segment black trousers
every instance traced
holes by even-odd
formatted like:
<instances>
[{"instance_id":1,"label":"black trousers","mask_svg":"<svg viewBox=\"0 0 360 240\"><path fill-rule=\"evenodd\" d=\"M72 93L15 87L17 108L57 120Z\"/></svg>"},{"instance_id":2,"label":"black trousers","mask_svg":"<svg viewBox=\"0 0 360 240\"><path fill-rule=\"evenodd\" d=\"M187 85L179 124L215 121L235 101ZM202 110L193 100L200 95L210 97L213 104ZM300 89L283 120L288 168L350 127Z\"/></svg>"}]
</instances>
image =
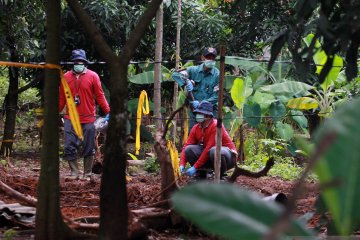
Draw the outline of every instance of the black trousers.
<instances>
[{"instance_id":1,"label":"black trousers","mask_svg":"<svg viewBox=\"0 0 360 240\"><path fill-rule=\"evenodd\" d=\"M221 150L221 175L224 175L225 172L235 166L236 156L237 155L228 148L229 147L223 147L222 145ZM203 152L205 148L201 145L190 145L185 148L185 154L187 162L189 162L192 167ZM202 167L202 169L214 169L214 167L215 151L216 147L212 147L209 151L208 154L208 160Z\"/></svg>"},{"instance_id":2,"label":"black trousers","mask_svg":"<svg viewBox=\"0 0 360 240\"><path fill-rule=\"evenodd\" d=\"M82 141L77 137L69 119L64 119L64 156L63 156L65 160L70 161L76 160L78 156L83 157L87 157L95 155L95 136L96 132L94 124L92 123L81 124L82 130L83 130L84 140Z\"/></svg>"}]
</instances>

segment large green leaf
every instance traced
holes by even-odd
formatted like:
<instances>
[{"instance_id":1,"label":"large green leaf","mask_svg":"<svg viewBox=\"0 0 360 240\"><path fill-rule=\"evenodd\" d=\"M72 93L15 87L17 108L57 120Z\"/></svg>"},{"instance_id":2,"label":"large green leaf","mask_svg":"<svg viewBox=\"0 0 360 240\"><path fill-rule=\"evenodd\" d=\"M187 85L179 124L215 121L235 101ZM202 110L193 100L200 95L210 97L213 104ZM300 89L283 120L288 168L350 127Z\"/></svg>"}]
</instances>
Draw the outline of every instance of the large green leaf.
<instances>
[{"instance_id":1,"label":"large green leaf","mask_svg":"<svg viewBox=\"0 0 360 240\"><path fill-rule=\"evenodd\" d=\"M250 126L255 127L259 125L261 121L261 109L259 104L255 103L251 104L245 104L244 106L243 113L244 119Z\"/></svg>"},{"instance_id":2,"label":"large green leaf","mask_svg":"<svg viewBox=\"0 0 360 240\"><path fill-rule=\"evenodd\" d=\"M262 65L260 62L255 61L251 61L251 60L235 56L226 56L225 59L225 64L227 64L231 65L235 67L239 67L239 68L248 72L255 72L253 71L260 72L266 72L266 70Z\"/></svg>"},{"instance_id":3,"label":"large green leaf","mask_svg":"<svg viewBox=\"0 0 360 240\"><path fill-rule=\"evenodd\" d=\"M285 81L287 82L277 83L270 85L260 87L259 90L260 91L272 94L277 96L278 95L285 95L290 96L299 95L303 95L303 96L307 95L309 90L313 89L314 87L305 83L294 81Z\"/></svg>"},{"instance_id":4,"label":"large green leaf","mask_svg":"<svg viewBox=\"0 0 360 240\"><path fill-rule=\"evenodd\" d=\"M243 79L241 78L236 78L230 92L231 94L232 99L237 107L238 109L242 109L247 97L251 95L252 93L252 88L249 86L251 82L248 78Z\"/></svg>"},{"instance_id":5,"label":"large green leaf","mask_svg":"<svg viewBox=\"0 0 360 240\"><path fill-rule=\"evenodd\" d=\"M279 138L286 140L284 141L288 141L293 138L294 134L294 131L291 125L286 123L282 123L278 121L275 126L276 130L276 133L281 137Z\"/></svg>"},{"instance_id":6,"label":"large green leaf","mask_svg":"<svg viewBox=\"0 0 360 240\"><path fill-rule=\"evenodd\" d=\"M262 239L271 229L283 210L281 207L273 202L264 201L261 196L254 192L251 192L229 184L220 184L198 183L184 188L173 195L172 202L176 211L206 231L226 239L252 239L250 240ZM290 221L291 229L279 237L284 240L288 236L308 236L311 240L312 232L305 227L301 222L291 219Z\"/></svg>"},{"instance_id":7,"label":"large green leaf","mask_svg":"<svg viewBox=\"0 0 360 240\"><path fill-rule=\"evenodd\" d=\"M286 108L283 103L279 101L274 101L276 102L271 103L270 108L270 114L272 119L274 123L282 119L286 114Z\"/></svg>"},{"instance_id":8,"label":"large green leaf","mask_svg":"<svg viewBox=\"0 0 360 240\"><path fill-rule=\"evenodd\" d=\"M263 111L269 108L270 104L276 101L274 95L267 93L263 93L259 91L256 91L252 99L254 102L258 103Z\"/></svg>"},{"instance_id":9,"label":"large green leaf","mask_svg":"<svg viewBox=\"0 0 360 240\"><path fill-rule=\"evenodd\" d=\"M129 81L136 84L153 84L154 82L154 71L147 71L129 77ZM162 75L162 81L173 81L173 78L172 80L170 71L165 67L163 66L161 67Z\"/></svg>"},{"instance_id":10,"label":"large green leaf","mask_svg":"<svg viewBox=\"0 0 360 240\"><path fill-rule=\"evenodd\" d=\"M325 188L322 194L326 204L330 211L334 220L336 227L340 235L348 235L354 230L360 228L360 193L359 189L360 183L360 126L359 122L360 118L360 112L359 110L360 102L359 98L347 103L343 104L341 108L334 113L333 117L327 120L319 130L315 137L316 142L319 148L319 143L328 138L328 134L335 134L336 139L333 142L327 149L321 160L317 163L316 172L319 177L320 183L325 184L338 182L340 184Z\"/></svg>"}]
</instances>

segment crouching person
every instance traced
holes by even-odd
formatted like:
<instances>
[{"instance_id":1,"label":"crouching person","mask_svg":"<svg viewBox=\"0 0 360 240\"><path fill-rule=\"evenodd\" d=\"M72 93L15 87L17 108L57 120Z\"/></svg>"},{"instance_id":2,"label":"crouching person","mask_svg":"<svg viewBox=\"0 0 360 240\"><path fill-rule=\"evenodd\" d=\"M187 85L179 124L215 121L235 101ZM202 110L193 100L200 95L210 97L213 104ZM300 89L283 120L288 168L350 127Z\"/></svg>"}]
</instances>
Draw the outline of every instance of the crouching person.
<instances>
[{"instance_id":1,"label":"crouching person","mask_svg":"<svg viewBox=\"0 0 360 240\"><path fill-rule=\"evenodd\" d=\"M202 101L194 111L195 117L197 123L191 130L188 138L182 150L180 157L180 173L205 179L208 170L214 170L214 165L216 142L215 144L216 134L217 120L213 118L213 107L211 103L207 101ZM226 176L226 171L234 167L236 163L237 155L236 149L234 144L230 138L224 126L222 126L222 136L221 159L221 171L220 175L223 180ZM185 171L185 167L187 162L192 166Z\"/></svg>"}]
</instances>

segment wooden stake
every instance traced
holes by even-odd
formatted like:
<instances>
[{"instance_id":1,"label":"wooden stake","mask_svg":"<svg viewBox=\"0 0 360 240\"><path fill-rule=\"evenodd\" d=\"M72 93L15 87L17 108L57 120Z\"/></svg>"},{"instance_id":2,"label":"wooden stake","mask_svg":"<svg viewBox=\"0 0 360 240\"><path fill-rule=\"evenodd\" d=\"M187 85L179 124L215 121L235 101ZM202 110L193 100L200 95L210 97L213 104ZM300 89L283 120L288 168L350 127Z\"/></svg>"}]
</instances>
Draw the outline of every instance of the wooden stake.
<instances>
[{"instance_id":1,"label":"wooden stake","mask_svg":"<svg viewBox=\"0 0 360 240\"><path fill-rule=\"evenodd\" d=\"M220 49L220 70L219 83L218 104L217 128L216 135L216 147L215 152L214 167L215 173L214 182L219 183L220 181L220 177L221 157L222 135L222 117L223 95L223 86L225 71L225 46L221 46Z\"/></svg>"}]
</instances>

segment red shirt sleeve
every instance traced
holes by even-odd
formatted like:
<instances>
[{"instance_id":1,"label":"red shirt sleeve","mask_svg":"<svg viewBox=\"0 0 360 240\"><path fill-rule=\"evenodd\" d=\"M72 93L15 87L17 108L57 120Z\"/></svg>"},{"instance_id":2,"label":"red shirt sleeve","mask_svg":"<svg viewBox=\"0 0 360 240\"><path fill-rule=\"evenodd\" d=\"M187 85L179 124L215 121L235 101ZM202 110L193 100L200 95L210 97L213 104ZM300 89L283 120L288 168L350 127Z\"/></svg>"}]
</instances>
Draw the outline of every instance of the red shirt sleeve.
<instances>
[{"instance_id":1,"label":"red shirt sleeve","mask_svg":"<svg viewBox=\"0 0 360 240\"><path fill-rule=\"evenodd\" d=\"M64 109L66 102L65 96L64 89L61 83L60 82L59 93L59 112L60 112Z\"/></svg>"},{"instance_id":2,"label":"red shirt sleeve","mask_svg":"<svg viewBox=\"0 0 360 240\"><path fill-rule=\"evenodd\" d=\"M197 141L196 132L199 128L198 129L198 124L194 126L193 127L191 130L188 138L182 149L180 156L180 166L185 166L187 162L185 154L185 149L188 145L197 144Z\"/></svg>"},{"instance_id":3,"label":"red shirt sleeve","mask_svg":"<svg viewBox=\"0 0 360 240\"><path fill-rule=\"evenodd\" d=\"M101 108L104 113L106 114L110 113L110 108L104 94L101 84L99 76L96 74L94 77L94 93L96 101Z\"/></svg>"}]
</instances>

